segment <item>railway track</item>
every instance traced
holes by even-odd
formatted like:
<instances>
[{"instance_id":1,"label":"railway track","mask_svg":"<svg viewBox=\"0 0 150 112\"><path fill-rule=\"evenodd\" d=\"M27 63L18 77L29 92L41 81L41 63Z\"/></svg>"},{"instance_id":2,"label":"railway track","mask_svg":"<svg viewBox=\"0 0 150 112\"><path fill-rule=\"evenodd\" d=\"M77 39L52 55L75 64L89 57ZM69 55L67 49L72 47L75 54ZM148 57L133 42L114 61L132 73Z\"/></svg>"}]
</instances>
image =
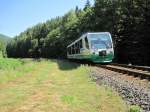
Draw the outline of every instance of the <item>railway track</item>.
<instances>
[{"instance_id":1,"label":"railway track","mask_svg":"<svg viewBox=\"0 0 150 112\"><path fill-rule=\"evenodd\" d=\"M109 70L121 73L131 75L135 77L138 77L142 79L146 79L150 81L150 67L138 66L129 65L121 64L112 63L112 64L107 65L95 64L95 66L105 68L105 69L109 69Z\"/></svg>"},{"instance_id":2,"label":"railway track","mask_svg":"<svg viewBox=\"0 0 150 112\"><path fill-rule=\"evenodd\" d=\"M145 79L149 81L150 81L150 67L142 66L138 66L123 64L112 63L108 64L97 64L86 61L76 60L71 61L73 62L81 64L88 64L90 66L94 66L103 68L113 71L125 74L136 77L139 77L141 79Z\"/></svg>"},{"instance_id":3,"label":"railway track","mask_svg":"<svg viewBox=\"0 0 150 112\"><path fill-rule=\"evenodd\" d=\"M149 73L148 71L136 69L132 69L132 67L121 67L115 64L116 65L110 65L112 64L106 65L101 65L97 64L92 66L91 75L96 83L100 85L103 84L107 85L112 88L116 90L122 97L124 99L130 104L133 105L138 105L141 107L142 111L143 112L150 112L150 81L145 78L150 76L148 75L149 76L142 75L144 74L143 72ZM144 79L145 80L141 80L142 77L142 79ZM137 77L141 77L139 78L137 78ZM110 70L105 70L108 69ZM119 72L121 73L116 73ZM126 74L121 74L124 73ZM139 74L140 72L140 76ZM137 76L135 77L133 76ZM114 71L116 72L113 72Z\"/></svg>"},{"instance_id":4,"label":"railway track","mask_svg":"<svg viewBox=\"0 0 150 112\"><path fill-rule=\"evenodd\" d=\"M142 111L143 112L150 112L150 67L140 66L129 65L113 63L109 64L99 64L91 63L87 61L77 60L72 61L79 64L85 64L90 66L93 68L90 73L91 77L92 76L96 83L100 85L104 83L105 84L111 87L117 91L129 104L134 105L138 105L141 107ZM121 74L125 74L126 75L121 75ZM109 70L106 70L107 69ZM136 78L137 77L139 78ZM145 80L142 80L143 79Z\"/></svg>"}]
</instances>

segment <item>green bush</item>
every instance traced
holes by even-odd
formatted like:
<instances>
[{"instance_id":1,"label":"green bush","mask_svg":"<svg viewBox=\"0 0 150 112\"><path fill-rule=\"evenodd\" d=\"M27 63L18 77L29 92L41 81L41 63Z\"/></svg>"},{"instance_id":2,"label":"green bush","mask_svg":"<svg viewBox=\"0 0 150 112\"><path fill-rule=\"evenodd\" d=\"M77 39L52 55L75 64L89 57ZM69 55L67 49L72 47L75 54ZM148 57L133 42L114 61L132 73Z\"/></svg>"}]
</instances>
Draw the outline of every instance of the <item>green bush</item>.
<instances>
[{"instance_id":1,"label":"green bush","mask_svg":"<svg viewBox=\"0 0 150 112\"><path fill-rule=\"evenodd\" d=\"M140 107L136 105L132 105L130 108L129 112L140 112L141 111Z\"/></svg>"}]
</instances>

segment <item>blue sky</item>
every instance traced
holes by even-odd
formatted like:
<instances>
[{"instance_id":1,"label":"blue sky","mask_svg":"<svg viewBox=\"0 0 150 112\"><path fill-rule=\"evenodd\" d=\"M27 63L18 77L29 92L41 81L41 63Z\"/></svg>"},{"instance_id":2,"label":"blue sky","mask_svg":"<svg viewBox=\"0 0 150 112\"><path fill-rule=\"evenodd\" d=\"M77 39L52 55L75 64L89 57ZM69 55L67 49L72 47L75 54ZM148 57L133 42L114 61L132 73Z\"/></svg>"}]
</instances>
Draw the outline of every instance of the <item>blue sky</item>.
<instances>
[{"instance_id":1,"label":"blue sky","mask_svg":"<svg viewBox=\"0 0 150 112\"><path fill-rule=\"evenodd\" d=\"M68 12L69 10L75 8L76 6L80 6L78 7L83 8L86 2L86 0L0 0L0 33L7 35L12 37L19 34L21 32L25 30L26 30L26 28L30 27L40 22L44 22L49 19L53 18L57 16L61 16ZM92 4L92 2L94 0L90 0Z\"/></svg>"}]
</instances>

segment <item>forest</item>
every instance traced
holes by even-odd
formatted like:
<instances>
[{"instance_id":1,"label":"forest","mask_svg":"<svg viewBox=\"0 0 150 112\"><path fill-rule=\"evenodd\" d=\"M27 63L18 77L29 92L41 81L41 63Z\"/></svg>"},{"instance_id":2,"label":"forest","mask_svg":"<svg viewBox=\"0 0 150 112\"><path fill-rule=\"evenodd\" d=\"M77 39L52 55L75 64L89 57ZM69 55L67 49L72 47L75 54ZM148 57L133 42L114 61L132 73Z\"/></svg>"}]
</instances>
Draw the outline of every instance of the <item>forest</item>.
<instances>
[{"instance_id":1,"label":"forest","mask_svg":"<svg viewBox=\"0 0 150 112\"><path fill-rule=\"evenodd\" d=\"M47 58L66 58L66 46L78 38L83 34L87 32L110 32L112 35L114 44L115 52L115 57L114 62L123 63L130 63L136 65L150 65L150 36L149 38L150 32L150 0L96 0L92 6L89 0L86 1L85 8L81 9L77 7L73 10L71 10L63 16L54 18L43 23L40 23L34 26L27 29L23 32L16 36L7 45L6 49L8 57L19 58L40 58L38 57Z\"/></svg>"}]
</instances>

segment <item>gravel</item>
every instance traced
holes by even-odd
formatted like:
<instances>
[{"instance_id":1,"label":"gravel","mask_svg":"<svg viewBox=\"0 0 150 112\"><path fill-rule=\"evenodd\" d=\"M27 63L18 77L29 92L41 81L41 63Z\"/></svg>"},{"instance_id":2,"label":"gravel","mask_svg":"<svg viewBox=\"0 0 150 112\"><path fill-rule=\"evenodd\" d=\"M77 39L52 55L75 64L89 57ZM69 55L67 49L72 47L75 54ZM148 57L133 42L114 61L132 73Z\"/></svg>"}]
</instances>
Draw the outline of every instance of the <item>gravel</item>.
<instances>
[{"instance_id":1,"label":"gravel","mask_svg":"<svg viewBox=\"0 0 150 112\"><path fill-rule=\"evenodd\" d=\"M117 91L122 97L124 99L131 105L138 105L143 109L142 112L150 112L150 82L146 80L141 80L138 78L133 77L128 75L115 72L101 68L93 67L91 70L91 76L97 83L98 84L105 84L111 87Z\"/></svg>"}]
</instances>

